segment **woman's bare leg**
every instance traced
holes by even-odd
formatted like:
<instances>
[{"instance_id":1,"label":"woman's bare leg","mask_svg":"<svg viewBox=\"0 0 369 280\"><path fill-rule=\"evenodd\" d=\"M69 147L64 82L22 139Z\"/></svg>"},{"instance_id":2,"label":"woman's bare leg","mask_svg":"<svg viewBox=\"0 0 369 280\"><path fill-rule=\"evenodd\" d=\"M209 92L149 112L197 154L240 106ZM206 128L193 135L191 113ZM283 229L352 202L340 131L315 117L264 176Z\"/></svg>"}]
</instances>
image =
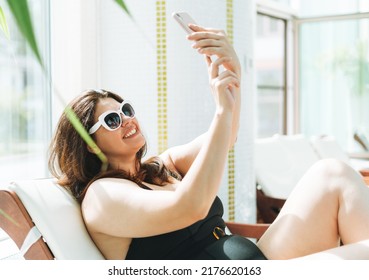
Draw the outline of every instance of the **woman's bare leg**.
<instances>
[{"instance_id":1,"label":"woman's bare leg","mask_svg":"<svg viewBox=\"0 0 369 280\"><path fill-rule=\"evenodd\" d=\"M356 260L364 260L362 259L369 260L369 239L368 239L354 243L350 243L350 244L337 247L316 253L304 256L297 259L312 259L316 260L318 259L323 260L327 259L332 260L336 259L337 260L343 259Z\"/></svg>"},{"instance_id":2,"label":"woman's bare leg","mask_svg":"<svg viewBox=\"0 0 369 280\"><path fill-rule=\"evenodd\" d=\"M369 189L359 174L347 165L334 159L326 159L318 162L305 174L287 200L278 217L259 241L258 245L266 256L270 259L285 259L303 256L337 247L341 238L343 244L355 243L362 240L369 239Z\"/></svg>"}]
</instances>

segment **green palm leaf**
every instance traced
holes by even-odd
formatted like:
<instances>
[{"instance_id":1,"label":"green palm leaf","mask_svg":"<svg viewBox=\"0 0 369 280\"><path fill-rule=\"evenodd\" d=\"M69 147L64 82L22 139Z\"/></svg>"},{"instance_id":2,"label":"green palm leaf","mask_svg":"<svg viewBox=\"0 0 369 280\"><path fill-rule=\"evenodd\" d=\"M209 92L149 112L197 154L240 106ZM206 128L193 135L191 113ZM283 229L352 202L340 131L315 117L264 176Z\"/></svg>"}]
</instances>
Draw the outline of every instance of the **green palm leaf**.
<instances>
[{"instance_id":1,"label":"green palm leaf","mask_svg":"<svg viewBox=\"0 0 369 280\"><path fill-rule=\"evenodd\" d=\"M127 14L131 17L132 17L126 5L123 0L115 0L115 1Z\"/></svg>"},{"instance_id":2,"label":"green palm leaf","mask_svg":"<svg viewBox=\"0 0 369 280\"><path fill-rule=\"evenodd\" d=\"M101 161L102 163L101 171L106 171L108 166L108 161L105 155L96 144L86 130L75 113L71 107L67 106L64 111L68 119L72 125L74 127L81 137L85 142L94 152Z\"/></svg>"},{"instance_id":3,"label":"green palm leaf","mask_svg":"<svg viewBox=\"0 0 369 280\"><path fill-rule=\"evenodd\" d=\"M8 27L6 20L5 15L0 5L0 26L5 35L8 40L10 39L10 37Z\"/></svg>"},{"instance_id":4,"label":"green palm leaf","mask_svg":"<svg viewBox=\"0 0 369 280\"><path fill-rule=\"evenodd\" d=\"M38 47L34 32L30 13L28 5L27 0L7 0L10 9L12 13L21 32L25 38L32 50L41 66L43 67L43 63Z\"/></svg>"},{"instance_id":5,"label":"green palm leaf","mask_svg":"<svg viewBox=\"0 0 369 280\"><path fill-rule=\"evenodd\" d=\"M19 227L19 225L11 216L6 213L0 208L0 215L4 216L4 217L14 224Z\"/></svg>"}]
</instances>

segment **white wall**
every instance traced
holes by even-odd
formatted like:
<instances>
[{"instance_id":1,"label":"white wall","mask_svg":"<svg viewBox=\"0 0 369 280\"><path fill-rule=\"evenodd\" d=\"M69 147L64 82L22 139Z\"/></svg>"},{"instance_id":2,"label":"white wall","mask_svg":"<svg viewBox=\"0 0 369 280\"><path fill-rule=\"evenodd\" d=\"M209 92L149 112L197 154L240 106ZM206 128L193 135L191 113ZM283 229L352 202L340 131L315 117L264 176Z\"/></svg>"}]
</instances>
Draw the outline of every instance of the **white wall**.
<instances>
[{"instance_id":1,"label":"white wall","mask_svg":"<svg viewBox=\"0 0 369 280\"><path fill-rule=\"evenodd\" d=\"M51 1L50 9L51 19L51 74L53 78L54 91L53 96L53 124L57 121L67 102L87 88L93 88L97 87L99 79L98 63L99 59L99 43L97 42L99 21L97 8L98 0L65 0L61 1ZM62 98L62 100L56 96L59 94Z\"/></svg>"},{"instance_id":2,"label":"white wall","mask_svg":"<svg viewBox=\"0 0 369 280\"><path fill-rule=\"evenodd\" d=\"M155 8L156 1L150 0L148 1L126 1L132 15L134 21L113 1L100 1L99 4L101 23L99 31L100 53L101 58L100 63L100 82L99 87L107 89L117 93L129 100L134 104L137 115L148 137L149 150L149 154L156 154L157 140L157 115L156 111L157 105L156 36L156 25Z\"/></svg>"},{"instance_id":3,"label":"white wall","mask_svg":"<svg viewBox=\"0 0 369 280\"><path fill-rule=\"evenodd\" d=\"M239 135L235 150L236 172L236 221L252 222L256 222L256 200L254 170L254 147L255 127L256 89L254 61L254 43L256 23L256 9L254 0L247 1L239 0L234 0L234 45L242 64L243 70L242 90L243 96L241 118Z\"/></svg>"}]
</instances>

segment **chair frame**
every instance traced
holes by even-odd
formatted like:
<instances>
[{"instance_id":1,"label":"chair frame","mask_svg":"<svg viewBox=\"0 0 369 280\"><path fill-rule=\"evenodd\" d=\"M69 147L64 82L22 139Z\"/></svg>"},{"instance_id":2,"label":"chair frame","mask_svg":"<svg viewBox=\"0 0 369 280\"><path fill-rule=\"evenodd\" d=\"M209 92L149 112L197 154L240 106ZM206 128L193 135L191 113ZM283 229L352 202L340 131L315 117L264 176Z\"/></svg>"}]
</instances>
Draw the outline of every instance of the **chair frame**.
<instances>
[{"instance_id":1,"label":"chair frame","mask_svg":"<svg viewBox=\"0 0 369 280\"><path fill-rule=\"evenodd\" d=\"M256 191L257 205L257 217L258 223L265 223L269 224L273 222L275 220L284 204L286 200L284 199L276 198L266 195L261 189L257 189Z\"/></svg>"},{"instance_id":2,"label":"chair frame","mask_svg":"<svg viewBox=\"0 0 369 280\"><path fill-rule=\"evenodd\" d=\"M13 240L20 249L30 229L35 225L23 204L15 192L8 190L0 190L0 205L1 209L4 214L0 214L0 226ZM25 259L36 260L53 260L54 257L46 242L41 238L31 246L24 256Z\"/></svg>"}]
</instances>

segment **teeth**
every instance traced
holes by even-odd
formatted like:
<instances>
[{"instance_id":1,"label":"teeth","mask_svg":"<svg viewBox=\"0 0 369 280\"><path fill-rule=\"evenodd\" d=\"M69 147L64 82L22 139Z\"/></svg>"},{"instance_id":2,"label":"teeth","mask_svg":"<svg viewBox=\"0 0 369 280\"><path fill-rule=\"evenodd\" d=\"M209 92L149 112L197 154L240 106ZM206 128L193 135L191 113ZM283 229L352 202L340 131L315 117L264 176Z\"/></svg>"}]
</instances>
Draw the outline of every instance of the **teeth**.
<instances>
[{"instance_id":1,"label":"teeth","mask_svg":"<svg viewBox=\"0 0 369 280\"><path fill-rule=\"evenodd\" d=\"M136 133L136 129L134 127L132 130L127 133L124 137L125 138L127 138L131 136Z\"/></svg>"}]
</instances>

